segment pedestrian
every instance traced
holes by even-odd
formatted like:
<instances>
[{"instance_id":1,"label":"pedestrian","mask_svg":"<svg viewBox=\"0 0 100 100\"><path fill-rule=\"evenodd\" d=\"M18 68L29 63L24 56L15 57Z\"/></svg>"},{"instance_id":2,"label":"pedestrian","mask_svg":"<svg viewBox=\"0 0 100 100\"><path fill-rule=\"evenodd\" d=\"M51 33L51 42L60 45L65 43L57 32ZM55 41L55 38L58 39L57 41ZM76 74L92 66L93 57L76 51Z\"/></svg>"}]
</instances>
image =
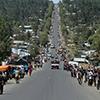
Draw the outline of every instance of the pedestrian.
<instances>
[{"instance_id":1,"label":"pedestrian","mask_svg":"<svg viewBox=\"0 0 100 100\"><path fill-rule=\"evenodd\" d=\"M36 69L36 61L34 61L34 69Z\"/></svg>"},{"instance_id":2,"label":"pedestrian","mask_svg":"<svg viewBox=\"0 0 100 100\"><path fill-rule=\"evenodd\" d=\"M38 62L36 62L36 68L38 68Z\"/></svg>"},{"instance_id":3,"label":"pedestrian","mask_svg":"<svg viewBox=\"0 0 100 100\"><path fill-rule=\"evenodd\" d=\"M82 83L82 74L80 68L78 71L78 82L80 86Z\"/></svg>"},{"instance_id":4,"label":"pedestrian","mask_svg":"<svg viewBox=\"0 0 100 100\"><path fill-rule=\"evenodd\" d=\"M75 78L75 69L73 67L73 78Z\"/></svg>"},{"instance_id":5,"label":"pedestrian","mask_svg":"<svg viewBox=\"0 0 100 100\"><path fill-rule=\"evenodd\" d=\"M96 83L97 90L99 90L100 84L100 70L97 71Z\"/></svg>"},{"instance_id":6,"label":"pedestrian","mask_svg":"<svg viewBox=\"0 0 100 100\"><path fill-rule=\"evenodd\" d=\"M13 70L13 78L15 78L15 76L16 66Z\"/></svg>"},{"instance_id":7,"label":"pedestrian","mask_svg":"<svg viewBox=\"0 0 100 100\"><path fill-rule=\"evenodd\" d=\"M16 84L20 83L19 82L19 75L20 73L17 67L15 73Z\"/></svg>"},{"instance_id":8,"label":"pedestrian","mask_svg":"<svg viewBox=\"0 0 100 100\"><path fill-rule=\"evenodd\" d=\"M25 65L25 70L27 76L28 73L28 65Z\"/></svg>"},{"instance_id":9,"label":"pedestrian","mask_svg":"<svg viewBox=\"0 0 100 100\"><path fill-rule=\"evenodd\" d=\"M40 65L41 69L42 68L42 64L43 64L41 60Z\"/></svg>"},{"instance_id":10,"label":"pedestrian","mask_svg":"<svg viewBox=\"0 0 100 100\"><path fill-rule=\"evenodd\" d=\"M35 64L33 64L32 67L33 70L35 70Z\"/></svg>"},{"instance_id":11,"label":"pedestrian","mask_svg":"<svg viewBox=\"0 0 100 100\"><path fill-rule=\"evenodd\" d=\"M93 82L93 73L90 68L89 72L89 76L88 85L91 86L92 86Z\"/></svg>"},{"instance_id":12,"label":"pedestrian","mask_svg":"<svg viewBox=\"0 0 100 100\"><path fill-rule=\"evenodd\" d=\"M29 68L29 76L31 76L32 70L32 68Z\"/></svg>"},{"instance_id":13,"label":"pedestrian","mask_svg":"<svg viewBox=\"0 0 100 100\"><path fill-rule=\"evenodd\" d=\"M22 73L21 78L24 78L25 72L25 70L23 66L22 69L21 67Z\"/></svg>"},{"instance_id":14,"label":"pedestrian","mask_svg":"<svg viewBox=\"0 0 100 100\"><path fill-rule=\"evenodd\" d=\"M87 69L86 74L86 79L88 83L88 86L89 84L88 80L89 82L89 70L91 69Z\"/></svg>"},{"instance_id":15,"label":"pedestrian","mask_svg":"<svg viewBox=\"0 0 100 100\"><path fill-rule=\"evenodd\" d=\"M3 94L3 89L4 81L4 77L2 76L2 72L0 70L0 94Z\"/></svg>"},{"instance_id":16,"label":"pedestrian","mask_svg":"<svg viewBox=\"0 0 100 100\"><path fill-rule=\"evenodd\" d=\"M10 70L6 69L6 80L9 80L9 71Z\"/></svg>"},{"instance_id":17,"label":"pedestrian","mask_svg":"<svg viewBox=\"0 0 100 100\"><path fill-rule=\"evenodd\" d=\"M38 70L40 66L40 62L38 60Z\"/></svg>"},{"instance_id":18,"label":"pedestrian","mask_svg":"<svg viewBox=\"0 0 100 100\"><path fill-rule=\"evenodd\" d=\"M84 83L88 82L87 81L87 76L86 78L87 74L87 69L85 69L83 70L84 74Z\"/></svg>"},{"instance_id":19,"label":"pedestrian","mask_svg":"<svg viewBox=\"0 0 100 100\"><path fill-rule=\"evenodd\" d=\"M71 77L73 77L73 68L70 69L71 73Z\"/></svg>"},{"instance_id":20,"label":"pedestrian","mask_svg":"<svg viewBox=\"0 0 100 100\"><path fill-rule=\"evenodd\" d=\"M67 71L69 71L69 67L67 62L67 65L66 63Z\"/></svg>"},{"instance_id":21,"label":"pedestrian","mask_svg":"<svg viewBox=\"0 0 100 100\"><path fill-rule=\"evenodd\" d=\"M24 71L25 69L25 65L23 65Z\"/></svg>"},{"instance_id":22,"label":"pedestrian","mask_svg":"<svg viewBox=\"0 0 100 100\"><path fill-rule=\"evenodd\" d=\"M93 69L93 81L95 87L96 85L96 73L97 71Z\"/></svg>"}]
</instances>

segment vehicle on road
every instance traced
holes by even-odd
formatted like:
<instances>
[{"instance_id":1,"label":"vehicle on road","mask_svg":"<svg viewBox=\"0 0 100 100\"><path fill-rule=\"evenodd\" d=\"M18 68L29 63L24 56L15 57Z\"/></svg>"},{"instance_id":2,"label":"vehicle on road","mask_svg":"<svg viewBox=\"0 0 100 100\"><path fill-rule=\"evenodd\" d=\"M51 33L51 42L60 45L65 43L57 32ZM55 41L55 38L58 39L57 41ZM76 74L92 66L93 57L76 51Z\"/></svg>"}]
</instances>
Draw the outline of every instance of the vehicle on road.
<instances>
[{"instance_id":1,"label":"vehicle on road","mask_svg":"<svg viewBox=\"0 0 100 100\"><path fill-rule=\"evenodd\" d=\"M55 48L55 44L51 44L50 48L51 46L51 49L53 49Z\"/></svg>"},{"instance_id":2,"label":"vehicle on road","mask_svg":"<svg viewBox=\"0 0 100 100\"><path fill-rule=\"evenodd\" d=\"M51 69L55 68L59 69L59 64L60 62L55 60L53 61L51 61Z\"/></svg>"},{"instance_id":3,"label":"vehicle on road","mask_svg":"<svg viewBox=\"0 0 100 100\"><path fill-rule=\"evenodd\" d=\"M56 56L53 54L51 54L51 58L54 58Z\"/></svg>"},{"instance_id":4,"label":"vehicle on road","mask_svg":"<svg viewBox=\"0 0 100 100\"><path fill-rule=\"evenodd\" d=\"M48 58L47 57L47 56L44 56L43 58L46 63Z\"/></svg>"},{"instance_id":5,"label":"vehicle on road","mask_svg":"<svg viewBox=\"0 0 100 100\"><path fill-rule=\"evenodd\" d=\"M46 56L51 57L52 56L50 52L46 54L48 55Z\"/></svg>"},{"instance_id":6,"label":"vehicle on road","mask_svg":"<svg viewBox=\"0 0 100 100\"><path fill-rule=\"evenodd\" d=\"M59 61L59 59L57 55L55 55L54 59L55 61Z\"/></svg>"},{"instance_id":7,"label":"vehicle on road","mask_svg":"<svg viewBox=\"0 0 100 100\"><path fill-rule=\"evenodd\" d=\"M63 53L63 49L61 48L59 48L57 53L60 54L62 54Z\"/></svg>"}]
</instances>

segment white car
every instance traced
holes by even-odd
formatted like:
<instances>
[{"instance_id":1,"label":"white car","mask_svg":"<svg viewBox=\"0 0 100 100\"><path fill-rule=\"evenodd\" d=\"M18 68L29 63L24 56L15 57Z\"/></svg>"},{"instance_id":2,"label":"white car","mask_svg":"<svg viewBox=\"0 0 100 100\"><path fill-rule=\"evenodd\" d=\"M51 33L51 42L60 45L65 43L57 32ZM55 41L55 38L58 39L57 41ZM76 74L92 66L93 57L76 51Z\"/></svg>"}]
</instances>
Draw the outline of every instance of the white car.
<instances>
[{"instance_id":1,"label":"white car","mask_svg":"<svg viewBox=\"0 0 100 100\"><path fill-rule=\"evenodd\" d=\"M51 46L51 49L55 48L55 45L53 44L51 44L50 48Z\"/></svg>"},{"instance_id":2,"label":"white car","mask_svg":"<svg viewBox=\"0 0 100 100\"><path fill-rule=\"evenodd\" d=\"M50 57L51 57L51 53L47 53L47 56Z\"/></svg>"}]
</instances>

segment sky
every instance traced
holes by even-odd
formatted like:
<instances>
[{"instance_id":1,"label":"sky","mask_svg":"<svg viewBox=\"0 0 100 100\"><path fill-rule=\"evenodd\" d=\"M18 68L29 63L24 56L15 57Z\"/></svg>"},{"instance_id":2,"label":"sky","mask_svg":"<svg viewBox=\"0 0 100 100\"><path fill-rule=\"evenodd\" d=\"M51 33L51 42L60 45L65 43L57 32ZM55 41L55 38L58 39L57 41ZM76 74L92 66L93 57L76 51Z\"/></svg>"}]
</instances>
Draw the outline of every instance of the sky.
<instances>
[{"instance_id":1,"label":"sky","mask_svg":"<svg viewBox=\"0 0 100 100\"><path fill-rule=\"evenodd\" d=\"M51 0L55 3L58 3L60 1L58 0ZM61 1L63 0L59 0Z\"/></svg>"}]
</instances>

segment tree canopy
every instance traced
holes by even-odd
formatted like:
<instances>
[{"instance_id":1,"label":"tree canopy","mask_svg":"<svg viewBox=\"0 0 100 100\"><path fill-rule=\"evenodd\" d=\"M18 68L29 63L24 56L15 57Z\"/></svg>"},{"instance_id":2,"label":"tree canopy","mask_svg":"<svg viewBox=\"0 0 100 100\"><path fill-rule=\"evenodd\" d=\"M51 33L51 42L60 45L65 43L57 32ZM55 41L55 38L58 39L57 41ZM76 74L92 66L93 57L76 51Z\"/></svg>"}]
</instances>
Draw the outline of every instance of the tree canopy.
<instances>
[{"instance_id":1,"label":"tree canopy","mask_svg":"<svg viewBox=\"0 0 100 100\"><path fill-rule=\"evenodd\" d=\"M43 28L44 30L44 24L45 26L47 31L46 34L46 39L44 36L39 39L34 39L34 42L32 47L30 47L30 49L34 48L34 52L33 51L29 51L34 53L31 53L34 57L38 54L39 54L39 46L40 42L44 45L46 43L47 43L48 36L47 34L49 30L51 23L51 19L48 17L51 17L52 13L53 5L54 5L51 1L47 0L0 0L0 14L1 12L0 19L0 61L2 61L8 57L9 56L11 56L11 42L10 37L14 34L16 34L16 37L13 38L16 40L21 40L27 42L29 42L31 40L31 36L34 34L29 32L25 33L25 30L24 25L31 25L33 30L35 32L35 36L36 35L40 34L36 32L40 30L38 29L41 21L42 25L44 22ZM43 39L47 41L43 43ZM21 25L21 28L18 27ZM44 20L45 17L45 22ZM41 19L42 21L39 20ZM32 40L31 43L33 42ZM42 34L41 35L42 37Z\"/></svg>"},{"instance_id":2,"label":"tree canopy","mask_svg":"<svg viewBox=\"0 0 100 100\"><path fill-rule=\"evenodd\" d=\"M10 45L11 43L10 36L12 36L12 33L10 25L9 26L8 21L7 23L1 15L0 16L0 62L7 58L9 55L10 57L11 51Z\"/></svg>"},{"instance_id":3,"label":"tree canopy","mask_svg":"<svg viewBox=\"0 0 100 100\"><path fill-rule=\"evenodd\" d=\"M37 19L41 18L43 19L45 15L46 10L49 6L50 1L48 0L0 0L0 10L2 15L6 17L4 18L9 21L11 21L13 24L17 24L17 22L23 23L21 22L24 22L25 23L33 21L36 22ZM16 22L14 23L13 23L14 21Z\"/></svg>"},{"instance_id":4,"label":"tree canopy","mask_svg":"<svg viewBox=\"0 0 100 100\"><path fill-rule=\"evenodd\" d=\"M40 42L42 46L46 46L44 45L47 44L48 40L48 34L44 31L40 33L42 34L39 35L40 38Z\"/></svg>"},{"instance_id":5,"label":"tree canopy","mask_svg":"<svg viewBox=\"0 0 100 100\"><path fill-rule=\"evenodd\" d=\"M30 48L29 52L31 56L32 57L36 57L39 53L39 47L35 44L33 45L31 45Z\"/></svg>"}]
</instances>

